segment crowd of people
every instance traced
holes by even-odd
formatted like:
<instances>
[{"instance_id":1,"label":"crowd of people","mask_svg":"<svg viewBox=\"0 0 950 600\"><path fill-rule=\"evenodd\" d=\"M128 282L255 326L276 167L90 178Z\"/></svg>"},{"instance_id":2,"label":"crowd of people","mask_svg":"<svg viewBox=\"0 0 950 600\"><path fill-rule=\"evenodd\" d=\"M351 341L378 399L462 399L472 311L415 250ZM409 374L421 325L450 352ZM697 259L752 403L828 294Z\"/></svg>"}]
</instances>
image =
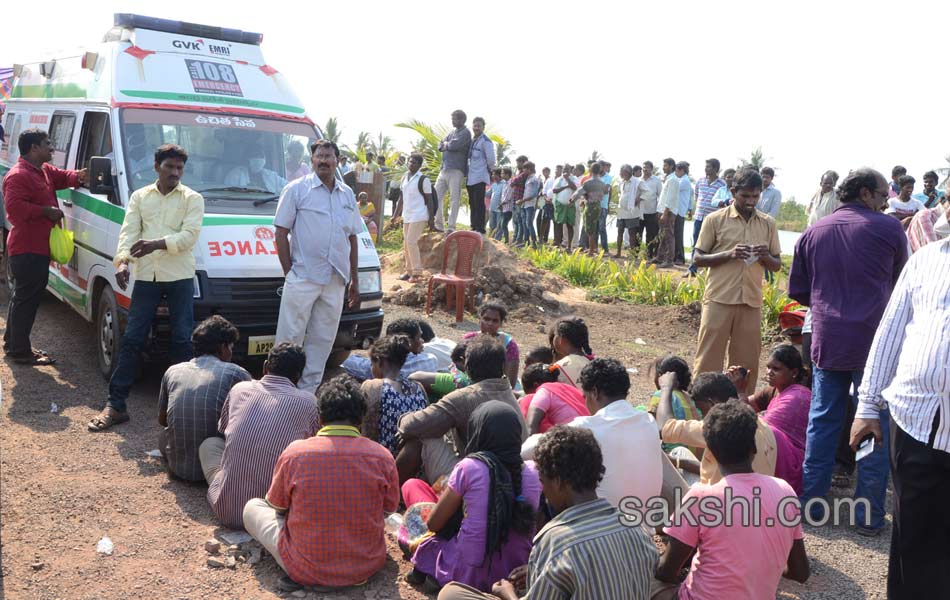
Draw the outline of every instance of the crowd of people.
<instances>
[{"instance_id":1,"label":"crowd of people","mask_svg":"<svg viewBox=\"0 0 950 600\"><path fill-rule=\"evenodd\" d=\"M183 148L167 144L154 151L156 182L132 194L115 253L116 281L122 289L136 276L127 326L105 409L87 425L98 432L130 419L125 405L159 299L168 298L173 364L164 374L159 397L159 446L170 473L181 479L207 481L209 506L221 525L250 532L287 574L281 588L337 589L360 585L382 568L387 556L384 518L400 510L396 540L413 567L407 579L443 598L771 598L783 577L804 583L810 572L799 516L824 524L837 457L856 471L855 531L874 537L885 528L885 492L892 472L895 496L888 590L892 598L919 598L950 576L950 558L940 533L950 528L939 491L950 485L950 432L940 415L950 414L945 363L950 247L947 207L931 173L925 175L925 199L913 198L914 180L895 168L892 183L870 168L855 169L841 180L828 171L809 210L814 221L795 246L788 295L809 308L802 348L786 343L771 349L764 388L758 389L763 281L781 268L777 226L762 204L780 200L769 169L742 168L720 180L718 160L706 161L706 175L692 187L686 162L664 161L665 182L653 176L651 163L621 167L619 241L646 231L658 264L683 262L682 226L697 200L693 268L708 270L696 354L692 368L681 356L659 356L654 365L656 393L633 399L629 371L620 361L593 352L588 324L577 315L550 322L547 344L525 352L504 328L508 309L495 301L480 305L478 329L457 341L436 337L428 322L409 318L393 320L365 356L351 356L332 379L323 375L344 302L359 304L355 244L365 216L351 190L337 178L339 148L320 140L311 146L313 171L283 187L275 216L278 257L286 275L276 339L258 381L230 359L240 332L220 315L193 326L193 247L200 229L204 200L180 182L188 156ZM553 220L555 239L571 248L580 216L590 249L607 242L602 229L610 202L609 166L594 161L584 182L584 165L566 166L543 184L526 158L515 177L472 180L472 162L495 172L480 118L473 138L456 110L453 131L442 143L443 171L435 185L417 178L423 157L413 154L401 189L410 278L422 276L408 243L426 224L439 226L439 191L451 191L453 206L463 180L486 195L488 213L472 211L473 230L506 237L508 221L515 220L515 243L535 243ZM55 170L47 132L29 129L19 136L21 159L3 182L16 277L4 341L6 354L20 363L45 365L53 359L29 345L38 276L49 267L49 250L37 243L61 217L54 190L79 184L86 173ZM549 193L552 205L537 231L530 199ZM757 521L748 518L735 498L758 503ZM708 506L720 506L723 519L709 521ZM657 505L664 510L656 523L645 519ZM647 219L644 206L656 201L655 219ZM457 213L450 209L447 229L455 228ZM650 535L664 536L662 555Z\"/></svg>"}]
</instances>

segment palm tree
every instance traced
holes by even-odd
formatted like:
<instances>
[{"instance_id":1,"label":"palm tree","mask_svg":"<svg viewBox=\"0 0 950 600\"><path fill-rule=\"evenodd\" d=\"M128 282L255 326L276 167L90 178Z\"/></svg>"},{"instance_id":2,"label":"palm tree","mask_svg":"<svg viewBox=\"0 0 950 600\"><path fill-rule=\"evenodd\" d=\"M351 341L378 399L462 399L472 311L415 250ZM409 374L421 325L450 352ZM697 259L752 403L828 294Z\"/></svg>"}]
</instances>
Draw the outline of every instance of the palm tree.
<instances>
[{"instance_id":1,"label":"palm tree","mask_svg":"<svg viewBox=\"0 0 950 600\"><path fill-rule=\"evenodd\" d=\"M511 165L511 144L504 140L492 140L495 141L496 153L496 164L499 166Z\"/></svg>"},{"instance_id":2,"label":"palm tree","mask_svg":"<svg viewBox=\"0 0 950 600\"><path fill-rule=\"evenodd\" d=\"M389 136L385 136L383 132L379 132L376 140L369 143L371 148L376 154L389 155L392 151L392 140Z\"/></svg>"},{"instance_id":3,"label":"palm tree","mask_svg":"<svg viewBox=\"0 0 950 600\"><path fill-rule=\"evenodd\" d=\"M766 158L765 157L761 146L753 150L748 160L744 158L740 158L740 168L748 167L752 167L759 171L763 168L768 160L772 157Z\"/></svg>"},{"instance_id":4,"label":"palm tree","mask_svg":"<svg viewBox=\"0 0 950 600\"><path fill-rule=\"evenodd\" d=\"M342 131L339 127L337 117L330 117L325 125L323 133L326 139L330 141L338 144L342 133Z\"/></svg>"}]
</instances>

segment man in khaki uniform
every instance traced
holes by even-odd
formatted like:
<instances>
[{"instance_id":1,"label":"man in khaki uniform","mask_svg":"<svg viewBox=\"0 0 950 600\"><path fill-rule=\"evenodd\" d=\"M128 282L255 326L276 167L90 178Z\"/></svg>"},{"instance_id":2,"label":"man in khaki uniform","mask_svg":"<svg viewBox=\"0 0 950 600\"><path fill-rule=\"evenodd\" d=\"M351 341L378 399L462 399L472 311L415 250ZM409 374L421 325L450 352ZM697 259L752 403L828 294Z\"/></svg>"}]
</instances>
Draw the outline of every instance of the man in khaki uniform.
<instances>
[{"instance_id":1,"label":"man in khaki uniform","mask_svg":"<svg viewBox=\"0 0 950 600\"><path fill-rule=\"evenodd\" d=\"M710 268L705 291L694 373L723 371L723 361L728 345L728 364L748 368L748 389L739 392L752 392L757 381L759 357L761 350L761 312L763 276L766 269L775 272L781 269L780 248L777 226L773 218L755 208L762 190L762 176L753 168L743 168L734 178L731 190L735 199L732 205L709 215L704 220L697 243L695 263L698 268Z\"/></svg>"}]
</instances>

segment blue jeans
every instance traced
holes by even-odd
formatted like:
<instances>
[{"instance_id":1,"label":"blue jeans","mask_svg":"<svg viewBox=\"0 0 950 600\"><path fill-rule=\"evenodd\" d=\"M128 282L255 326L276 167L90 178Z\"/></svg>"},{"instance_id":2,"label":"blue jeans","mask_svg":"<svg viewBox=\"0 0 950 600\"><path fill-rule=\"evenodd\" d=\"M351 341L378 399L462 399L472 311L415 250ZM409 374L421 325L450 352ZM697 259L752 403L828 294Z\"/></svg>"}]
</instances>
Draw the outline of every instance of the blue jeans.
<instances>
[{"instance_id":1,"label":"blue jeans","mask_svg":"<svg viewBox=\"0 0 950 600\"><path fill-rule=\"evenodd\" d=\"M512 211L500 212L501 216L497 228L494 235L494 239L501 241L503 237L506 244L509 242L508 224L511 222L513 213Z\"/></svg>"},{"instance_id":2,"label":"blue jeans","mask_svg":"<svg viewBox=\"0 0 950 600\"><path fill-rule=\"evenodd\" d=\"M535 221L534 217L537 209L535 206L530 206L522 208L523 220L523 237L522 241L526 243L530 242L536 245L538 240L535 225Z\"/></svg>"},{"instance_id":3,"label":"blue jeans","mask_svg":"<svg viewBox=\"0 0 950 600\"><path fill-rule=\"evenodd\" d=\"M694 274L697 272L697 268L694 263L696 246L702 225L702 219L697 219L693 221L693 241L690 262L689 272ZM767 269L765 273L770 273Z\"/></svg>"},{"instance_id":4,"label":"blue jeans","mask_svg":"<svg viewBox=\"0 0 950 600\"><path fill-rule=\"evenodd\" d=\"M523 210L522 206L515 204L513 211L513 216L514 242L519 244L522 240L523 230L524 225L523 220Z\"/></svg>"},{"instance_id":5,"label":"blue jeans","mask_svg":"<svg viewBox=\"0 0 950 600\"><path fill-rule=\"evenodd\" d=\"M864 370L844 371L825 370L815 367L814 372L813 390L806 437L806 447L803 468L803 490L801 501L803 506L809 499L826 497L830 488L841 427L846 426L847 403L857 404L856 395L851 394L852 384L856 391L861 382ZM876 446L872 454L857 462L857 482L854 494L855 499L867 499L870 505L871 513L868 520L863 504L858 504L855 509L855 522L862 527L878 529L884 526L885 500L889 470L889 416L886 410L881 412L880 420L884 441ZM821 520L825 512L814 504L810 510L812 519Z\"/></svg>"},{"instance_id":6,"label":"blue jeans","mask_svg":"<svg viewBox=\"0 0 950 600\"><path fill-rule=\"evenodd\" d=\"M489 227L488 231L490 236L494 236L495 230L502 222L502 214L500 210L491 210L489 216ZM498 239L497 237L494 239Z\"/></svg>"},{"instance_id":7,"label":"blue jeans","mask_svg":"<svg viewBox=\"0 0 950 600\"><path fill-rule=\"evenodd\" d=\"M126 412L126 401L139 369L142 350L152 327L156 311L164 294L167 300L171 330L169 357L173 364L190 360L193 356L191 337L194 326L194 310L193 306L194 284L192 278L168 282L136 281L133 289L127 324L122 340L115 370L110 380L108 406L119 412Z\"/></svg>"}]
</instances>

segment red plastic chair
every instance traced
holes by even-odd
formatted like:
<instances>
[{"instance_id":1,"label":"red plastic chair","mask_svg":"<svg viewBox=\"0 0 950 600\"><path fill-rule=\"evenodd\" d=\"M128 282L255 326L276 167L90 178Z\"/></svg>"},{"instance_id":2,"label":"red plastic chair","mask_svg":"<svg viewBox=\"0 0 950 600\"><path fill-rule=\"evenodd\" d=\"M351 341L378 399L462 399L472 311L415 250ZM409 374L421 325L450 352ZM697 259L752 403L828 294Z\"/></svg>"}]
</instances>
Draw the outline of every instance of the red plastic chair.
<instances>
[{"instance_id":1,"label":"red plastic chair","mask_svg":"<svg viewBox=\"0 0 950 600\"><path fill-rule=\"evenodd\" d=\"M483 238L480 233L468 231L456 231L449 234L445 239L443 245L442 267L440 273L434 275L429 279L426 301L426 315L431 314L431 303L433 288L436 283L443 283L446 287L446 305L451 308L453 292L455 301L456 315L456 323L461 322L463 318L466 290L474 283L473 266L475 255L481 251L483 244ZM447 273L449 258L453 245L456 250L456 258L453 273ZM471 295L472 313L475 309L474 291Z\"/></svg>"}]
</instances>

